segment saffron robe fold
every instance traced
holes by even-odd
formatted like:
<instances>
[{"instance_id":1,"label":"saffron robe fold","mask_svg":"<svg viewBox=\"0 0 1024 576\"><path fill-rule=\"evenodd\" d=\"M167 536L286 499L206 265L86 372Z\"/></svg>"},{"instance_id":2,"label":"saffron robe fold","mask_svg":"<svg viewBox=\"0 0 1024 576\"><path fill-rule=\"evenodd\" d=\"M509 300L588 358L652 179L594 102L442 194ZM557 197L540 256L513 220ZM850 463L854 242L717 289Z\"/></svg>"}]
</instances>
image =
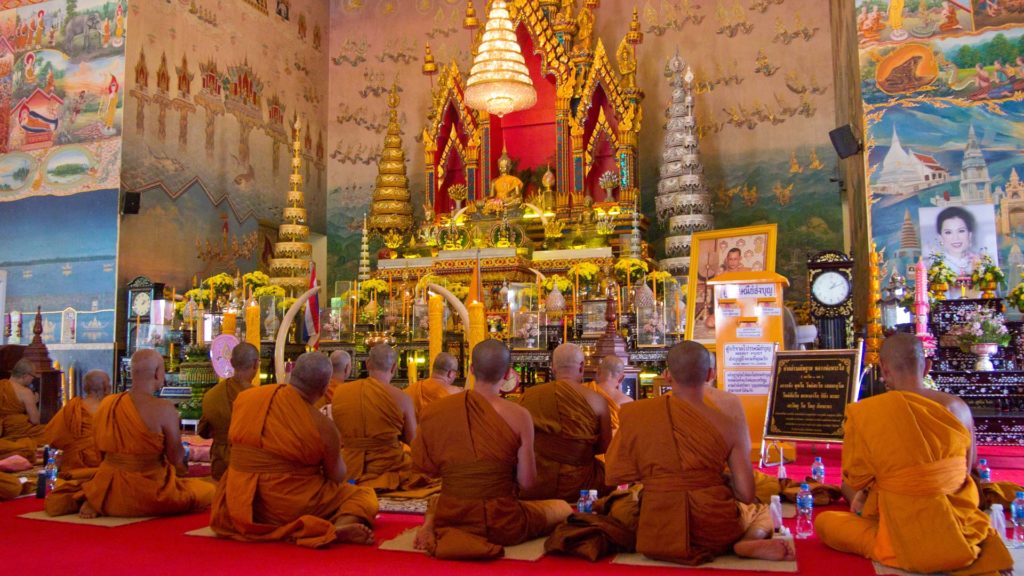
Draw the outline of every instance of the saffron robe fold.
<instances>
[{"instance_id":1,"label":"saffron robe fold","mask_svg":"<svg viewBox=\"0 0 1024 576\"><path fill-rule=\"evenodd\" d=\"M584 382L585 387L597 393L603 397L607 403L608 407L611 426L611 430L613 434L619 429L620 421L620 405L599 385L595 381Z\"/></svg>"},{"instance_id":2,"label":"saffron robe fold","mask_svg":"<svg viewBox=\"0 0 1024 576\"><path fill-rule=\"evenodd\" d=\"M29 437L35 444L43 443L44 426L32 424L29 419L24 405L15 393L15 384L9 380L0 380L0 430L2 434L0 440L5 440L13 442ZM0 447L0 453L5 449Z\"/></svg>"},{"instance_id":3,"label":"saffron robe fold","mask_svg":"<svg viewBox=\"0 0 1024 576\"><path fill-rule=\"evenodd\" d=\"M338 387L344 384L344 380L336 379L332 377L326 389L323 397L316 402L314 406L319 409L325 406L330 406L332 402L334 394Z\"/></svg>"},{"instance_id":4,"label":"saffron robe fold","mask_svg":"<svg viewBox=\"0 0 1024 576\"><path fill-rule=\"evenodd\" d=\"M422 416L423 412L426 407L437 401L450 395L450 393L443 383L431 378L427 378L413 383L403 390L408 395L413 399L415 413L418 421Z\"/></svg>"},{"instance_id":5,"label":"saffron robe fold","mask_svg":"<svg viewBox=\"0 0 1024 576\"><path fill-rule=\"evenodd\" d=\"M95 446L105 457L93 477L83 482L74 480L63 483L46 498L45 507L48 514L55 516L77 512L85 499L100 515L126 517L173 515L208 508L214 494L214 485L204 480L178 478L174 466L165 460L164 434L150 431L139 413L129 393L118 393L105 398L93 418Z\"/></svg>"},{"instance_id":6,"label":"saffron robe fold","mask_svg":"<svg viewBox=\"0 0 1024 576\"><path fill-rule=\"evenodd\" d=\"M102 455L96 447L94 439L92 416L81 397L75 397L62 407L45 427L44 442L52 447L62 450L63 454L60 465L61 472L98 467L102 460Z\"/></svg>"},{"instance_id":7,"label":"saffron robe fold","mask_svg":"<svg viewBox=\"0 0 1024 576\"><path fill-rule=\"evenodd\" d=\"M371 490L333 481L324 476L322 468L326 449L315 420L315 408L305 401L294 387L286 385L266 385L242 391L236 400L229 436L233 449L228 469L218 485L211 515L211 527L218 535L241 541L288 540L304 546L315 547L325 545L336 539L335 522L343 516L353 516L369 526L378 510L377 497Z\"/></svg>"},{"instance_id":8,"label":"saffron robe fold","mask_svg":"<svg viewBox=\"0 0 1024 576\"><path fill-rule=\"evenodd\" d=\"M17 475L0 472L0 501L10 500L19 496L29 488L26 484L31 485L31 483L23 484Z\"/></svg>"},{"instance_id":9,"label":"saffron robe fold","mask_svg":"<svg viewBox=\"0 0 1024 576\"><path fill-rule=\"evenodd\" d=\"M232 407L238 394L249 385L232 377L220 382L204 394L202 404L202 416L198 425L198 434L204 438L212 438L213 442L210 451L211 475L215 480L219 480L226 470L229 462L231 448L228 435L232 417Z\"/></svg>"},{"instance_id":10,"label":"saffron robe fold","mask_svg":"<svg viewBox=\"0 0 1024 576\"><path fill-rule=\"evenodd\" d=\"M468 391L438 400L425 410L419 433L413 444L412 454L416 466L428 474L441 476L442 490L436 501L435 522L437 545L433 554L439 558L456 559L486 558L501 555L502 547L518 544L550 532L545 515L546 503L519 500L516 479L516 467L520 438L482 395L472 391Z\"/></svg>"},{"instance_id":11,"label":"saffron robe fold","mask_svg":"<svg viewBox=\"0 0 1024 576\"><path fill-rule=\"evenodd\" d=\"M583 489L596 489L603 494L608 493L604 477L604 463L597 459L600 434L600 422L590 405L573 384L557 381L527 388L519 403L530 412L534 422L537 477L533 488L522 492L522 497L529 500L555 498L575 502L579 497L579 491Z\"/></svg>"},{"instance_id":12,"label":"saffron robe fold","mask_svg":"<svg viewBox=\"0 0 1024 576\"><path fill-rule=\"evenodd\" d=\"M613 439L607 454L607 480L614 484L641 482L643 487L636 538L636 551L655 559L693 565L707 562L728 551L743 535L745 522L731 489L726 485L722 471L729 457L729 448L715 426L685 402L665 396L630 403L622 408L620 430Z\"/></svg>"},{"instance_id":13,"label":"saffron robe fold","mask_svg":"<svg viewBox=\"0 0 1024 576\"><path fill-rule=\"evenodd\" d=\"M832 548L861 555L904 570L923 573L946 572L957 574L993 573L1010 568L1013 562L1002 541L990 527L987 515L979 510L979 490L967 473L966 455L971 445L971 433L947 408L919 394L896 391L869 398L847 406L842 465L844 481L855 490L870 489L861 516L846 512L823 512L816 520L816 530L823 542Z\"/></svg>"},{"instance_id":14,"label":"saffron robe fold","mask_svg":"<svg viewBox=\"0 0 1024 576\"><path fill-rule=\"evenodd\" d=\"M425 475L414 472L411 457L401 441L405 420L405 415L390 395L384 384L371 377L347 383L336 390L332 403L333 420L340 433L342 441L342 452L347 471L347 479L382 492L401 490L413 490L436 487L437 482Z\"/></svg>"}]
</instances>

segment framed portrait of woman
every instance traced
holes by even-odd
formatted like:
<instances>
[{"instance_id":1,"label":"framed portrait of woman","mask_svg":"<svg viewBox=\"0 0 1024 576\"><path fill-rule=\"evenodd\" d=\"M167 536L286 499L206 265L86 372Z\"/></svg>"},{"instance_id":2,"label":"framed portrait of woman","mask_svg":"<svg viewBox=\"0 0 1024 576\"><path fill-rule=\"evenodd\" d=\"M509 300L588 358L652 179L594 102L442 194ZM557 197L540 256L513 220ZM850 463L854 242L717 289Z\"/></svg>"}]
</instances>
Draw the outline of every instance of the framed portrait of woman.
<instances>
[{"instance_id":1,"label":"framed portrait of woman","mask_svg":"<svg viewBox=\"0 0 1024 576\"><path fill-rule=\"evenodd\" d=\"M714 347L715 333L714 297L712 287L707 285L707 281L724 272L752 271L775 272L777 229L776 223L693 233L691 251L691 259L687 289L687 304L685 337L703 344L710 349Z\"/></svg>"},{"instance_id":2,"label":"framed portrait of woman","mask_svg":"<svg viewBox=\"0 0 1024 576\"><path fill-rule=\"evenodd\" d=\"M960 277L970 276L976 262L984 253L998 266L998 240L996 234L995 209L993 204L975 204L959 206L921 207L918 212L922 256L927 260L932 254L941 254L946 264Z\"/></svg>"}]
</instances>

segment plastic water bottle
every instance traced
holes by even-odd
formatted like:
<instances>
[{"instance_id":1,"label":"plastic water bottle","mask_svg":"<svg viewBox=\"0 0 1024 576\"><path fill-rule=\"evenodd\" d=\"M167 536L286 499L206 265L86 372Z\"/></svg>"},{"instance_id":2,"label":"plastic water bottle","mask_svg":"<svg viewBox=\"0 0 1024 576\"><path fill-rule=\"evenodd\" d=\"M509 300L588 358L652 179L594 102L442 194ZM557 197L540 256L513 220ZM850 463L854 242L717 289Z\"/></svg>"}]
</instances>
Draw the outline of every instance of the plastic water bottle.
<instances>
[{"instance_id":1,"label":"plastic water bottle","mask_svg":"<svg viewBox=\"0 0 1024 576\"><path fill-rule=\"evenodd\" d=\"M590 500L590 491L585 489L580 491L579 499L577 505L577 513L592 513L592 506Z\"/></svg>"},{"instance_id":2,"label":"plastic water bottle","mask_svg":"<svg viewBox=\"0 0 1024 576\"><path fill-rule=\"evenodd\" d=\"M991 482L991 470L987 463L987 459L983 458L978 461L977 471L981 481L986 482Z\"/></svg>"},{"instance_id":3,"label":"plastic water bottle","mask_svg":"<svg viewBox=\"0 0 1024 576\"><path fill-rule=\"evenodd\" d=\"M588 512L594 512L594 506L598 499L598 492L595 488L588 491L588 497L589 505Z\"/></svg>"},{"instance_id":4,"label":"plastic water bottle","mask_svg":"<svg viewBox=\"0 0 1024 576\"><path fill-rule=\"evenodd\" d=\"M46 492L49 493L53 491L56 486L56 482L58 471L54 458L51 455L48 459L44 469L46 477Z\"/></svg>"},{"instance_id":5,"label":"plastic water bottle","mask_svg":"<svg viewBox=\"0 0 1024 576\"><path fill-rule=\"evenodd\" d=\"M777 472L777 478L780 480L789 478L785 466L784 459L780 458L780 460Z\"/></svg>"},{"instance_id":6,"label":"plastic water bottle","mask_svg":"<svg viewBox=\"0 0 1024 576\"><path fill-rule=\"evenodd\" d=\"M822 457L815 457L815 460L811 467L811 476L813 480L819 483L824 483L825 479L825 467L822 461Z\"/></svg>"},{"instance_id":7,"label":"plastic water bottle","mask_svg":"<svg viewBox=\"0 0 1024 576\"><path fill-rule=\"evenodd\" d=\"M1011 512L1013 523L1013 548L1024 548L1024 491L1017 491L1016 497L1011 506Z\"/></svg>"},{"instance_id":8,"label":"plastic water bottle","mask_svg":"<svg viewBox=\"0 0 1024 576\"><path fill-rule=\"evenodd\" d=\"M190 460L190 443L187 441L182 441L182 445L184 450L183 464L187 466Z\"/></svg>"},{"instance_id":9,"label":"plastic water bottle","mask_svg":"<svg viewBox=\"0 0 1024 576\"><path fill-rule=\"evenodd\" d=\"M780 497L777 493L773 495L771 495L769 511L773 526L773 531L776 533L782 533L783 521L782 506Z\"/></svg>"},{"instance_id":10,"label":"plastic water bottle","mask_svg":"<svg viewBox=\"0 0 1024 576\"><path fill-rule=\"evenodd\" d=\"M797 498L797 509L796 538L801 539L805 539L810 537L814 534L813 519L813 496L807 483L802 483Z\"/></svg>"},{"instance_id":11,"label":"plastic water bottle","mask_svg":"<svg viewBox=\"0 0 1024 576\"><path fill-rule=\"evenodd\" d=\"M989 512L990 522L991 527L1005 542L1007 529L1003 505L998 503L990 504Z\"/></svg>"}]
</instances>

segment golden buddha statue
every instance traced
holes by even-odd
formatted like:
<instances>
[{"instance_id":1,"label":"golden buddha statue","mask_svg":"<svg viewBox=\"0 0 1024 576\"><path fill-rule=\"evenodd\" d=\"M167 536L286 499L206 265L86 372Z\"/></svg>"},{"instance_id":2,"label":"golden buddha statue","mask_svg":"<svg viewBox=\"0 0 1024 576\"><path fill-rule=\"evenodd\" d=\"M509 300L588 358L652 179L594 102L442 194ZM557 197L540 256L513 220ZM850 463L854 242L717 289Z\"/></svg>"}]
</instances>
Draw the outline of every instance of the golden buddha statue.
<instances>
[{"instance_id":1,"label":"golden buddha statue","mask_svg":"<svg viewBox=\"0 0 1024 576\"><path fill-rule=\"evenodd\" d=\"M506 151L503 147L503 151L498 163L500 175L491 182L490 198L493 200L500 200L507 207L515 206L521 202L522 198L523 184L522 180L513 175L509 174L511 167L511 160Z\"/></svg>"}]
</instances>

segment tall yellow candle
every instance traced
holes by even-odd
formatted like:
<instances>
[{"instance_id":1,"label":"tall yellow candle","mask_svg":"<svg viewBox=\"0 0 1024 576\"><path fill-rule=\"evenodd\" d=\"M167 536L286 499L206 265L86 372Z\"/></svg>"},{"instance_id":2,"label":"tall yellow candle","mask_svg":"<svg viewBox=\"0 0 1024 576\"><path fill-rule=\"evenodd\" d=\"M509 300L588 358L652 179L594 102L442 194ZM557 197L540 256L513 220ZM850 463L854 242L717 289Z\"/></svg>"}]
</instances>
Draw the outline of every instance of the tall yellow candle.
<instances>
[{"instance_id":1,"label":"tall yellow candle","mask_svg":"<svg viewBox=\"0 0 1024 576\"><path fill-rule=\"evenodd\" d=\"M483 304L477 301L473 301L468 306L469 324L467 336L468 344L467 351L471 353L475 346L486 339L487 330L485 309ZM472 390L475 382L471 374L467 378L467 383L466 388Z\"/></svg>"},{"instance_id":2,"label":"tall yellow candle","mask_svg":"<svg viewBox=\"0 0 1024 576\"><path fill-rule=\"evenodd\" d=\"M260 349L261 336L260 329L261 325L260 316L260 308L258 303L255 299L251 299L245 309L245 323L246 327L245 334L245 341ZM260 383L259 372L254 377L252 384L257 387Z\"/></svg>"},{"instance_id":3,"label":"tall yellow candle","mask_svg":"<svg viewBox=\"0 0 1024 576\"><path fill-rule=\"evenodd\" d=\"M428 303L428 321L429 331L428 340L429 344L428 353L428 366L432 366L435 358L442 351L442 347L444 328L443 324L444 308L445 305L443 299L440 295L434 294L430 296Z\"/></svg>"},{"instance_id":4,"label":"tall yellow candle","mask_svg":"<svg viewBox=\"0 0 1024 576\"><path fill-rule=\"evenodd\" d=\"M653 298L656 303L657 301L657 280L653 278L652 282L653 290L652 289L653 294Z\"/></svg>"},{"instance_id":5,"label":"tall yellow candle","mask_svg":"<svg viewBox=\"0 0 1024 576\"><path fill-rule=\"evenodd\" d=\"M222 319L221 330L221 334L234 334L236 329L236 321L237 317L235 312L225 312Z\"/></svg>"}]
</instances>

